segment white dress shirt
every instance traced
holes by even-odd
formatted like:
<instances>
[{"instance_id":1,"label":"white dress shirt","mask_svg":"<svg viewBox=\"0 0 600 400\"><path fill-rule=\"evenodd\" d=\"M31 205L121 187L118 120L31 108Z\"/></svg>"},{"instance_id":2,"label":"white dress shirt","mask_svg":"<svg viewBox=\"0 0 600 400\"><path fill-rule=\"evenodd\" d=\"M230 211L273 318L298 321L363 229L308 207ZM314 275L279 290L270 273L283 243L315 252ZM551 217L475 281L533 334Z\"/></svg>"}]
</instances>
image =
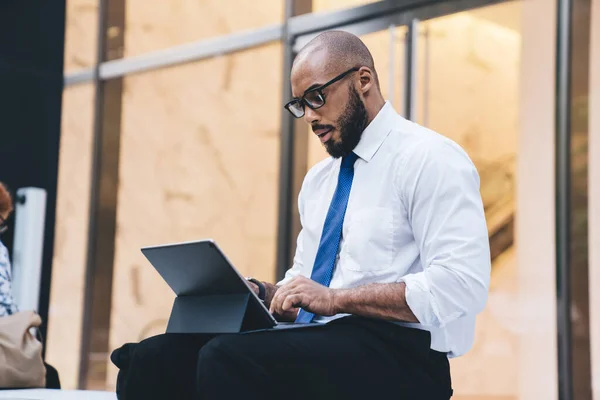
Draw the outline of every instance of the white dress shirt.
<instances>
[{"instance_id":1,"label":"white dress shirt","mask_svg":"<svg viewBox=\"0 0 600 400\"><path fill-rule=\"evenodd\" d=\"M472 162L462 148L449 139L401 117L387 102L366 129L354 151L359 157L354 166L354 178L343 225L340 247L330 288L351 288L372 283L406 282L406 302L420 323L399 323L431 332L431 348L456 358L470 349L474 340L475 316L483 309L487 299L491 267L488 233L479 187L479 176ZM305 177L298 200L302 229L298 237L293 265L279 285L284 284L297 275L310 277L316 256L325 219L337 182L341 161L330 157L314 166ZM321 323L340 316L319 319Z\"/></svg>"}]
</instances>

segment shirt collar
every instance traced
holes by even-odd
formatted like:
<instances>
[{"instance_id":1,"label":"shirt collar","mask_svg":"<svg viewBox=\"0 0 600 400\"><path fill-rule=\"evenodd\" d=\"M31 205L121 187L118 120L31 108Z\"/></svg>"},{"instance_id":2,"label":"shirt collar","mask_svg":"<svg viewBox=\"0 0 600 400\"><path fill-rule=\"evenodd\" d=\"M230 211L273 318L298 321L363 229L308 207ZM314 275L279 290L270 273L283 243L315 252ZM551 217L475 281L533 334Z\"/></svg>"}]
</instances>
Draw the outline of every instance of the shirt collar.
<instances>
[{"instance_id":1,"label":"shirt collar","mask_svg":"<svg viewBox=\"0 0 600 400\"><path fill-rule=\"evenodd\" d=\"M391 104L387 100L384 105L375 117L363 132L360 141L353 151L355 153L362 159L369 162L377 151L391 130L393 125L393 119L398 115Z\"/></svg>"}]
</instances>

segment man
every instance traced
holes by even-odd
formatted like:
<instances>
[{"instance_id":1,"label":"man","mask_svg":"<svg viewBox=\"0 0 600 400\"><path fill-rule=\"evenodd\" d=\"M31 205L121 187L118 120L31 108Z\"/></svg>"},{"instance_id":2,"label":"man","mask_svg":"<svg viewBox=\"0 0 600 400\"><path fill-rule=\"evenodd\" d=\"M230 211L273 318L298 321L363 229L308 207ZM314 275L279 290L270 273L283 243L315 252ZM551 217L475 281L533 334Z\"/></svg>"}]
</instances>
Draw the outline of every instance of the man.
<instances>
[{"instance_id":1,"label":"man","mask_svg":"<svg viewBox=\"0 0 600 400\"><path fill-rule=\"evenodd\" d=\"M121 370L119 380L121 398L271 399L278 398L348 399L383 398L412 399L447 399L452 395L448 358L463 355L473 343L475 317L486 303L490 274L489 246L477 171L463 150L451 140L400 117L382 97L372 56L360 39L348 33L335 31L320 34L297 55L291 73L293 98L285 107L296 117L306 120L331 156L311 169L306 176L298 199L302 227L293 264L284 280L274 285L253 280L254 289L281 321L313 322L316 327L266 331L209 337L205 335L160 335L112 355Z\"/></svg>"}]
</instances>

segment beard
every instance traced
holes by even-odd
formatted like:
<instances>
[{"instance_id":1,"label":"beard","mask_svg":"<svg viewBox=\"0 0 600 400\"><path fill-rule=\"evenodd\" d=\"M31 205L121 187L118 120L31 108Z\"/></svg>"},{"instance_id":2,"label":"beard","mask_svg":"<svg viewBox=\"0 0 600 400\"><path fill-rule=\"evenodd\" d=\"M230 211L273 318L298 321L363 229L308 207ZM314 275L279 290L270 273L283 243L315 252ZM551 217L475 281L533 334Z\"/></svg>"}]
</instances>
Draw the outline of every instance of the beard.
<instances>
[{"instance_id":1,"label":"beard","mask_svg":"<svg viewBox=\"0 0 600 400\"><path fill-rule=\"evenodd\" d=\"M349 100L345 107L344 111L337 121L337 125L340 132L340 136L339 140L335 141L331 139L324 144L326 150L332 157L337 158L343 157L351 153L358 144L364 130L368 124L368 115L364 104L359 95L358 91L351 85L349 88Z\"/></svg>"}]
</instances>

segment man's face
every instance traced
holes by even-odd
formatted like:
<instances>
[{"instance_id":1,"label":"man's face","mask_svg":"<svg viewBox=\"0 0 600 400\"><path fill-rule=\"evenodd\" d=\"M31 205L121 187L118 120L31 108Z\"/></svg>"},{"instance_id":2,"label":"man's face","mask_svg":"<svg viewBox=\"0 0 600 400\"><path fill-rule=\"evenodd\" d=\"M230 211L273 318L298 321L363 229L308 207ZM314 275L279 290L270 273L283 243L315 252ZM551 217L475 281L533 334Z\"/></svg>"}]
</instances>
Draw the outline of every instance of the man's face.
<instances>
[{"instance_id":1,"label":"man's face","mask_svg":"<svg viewBox=\"0 0 600 400\"><path fill-rule=\"evenodd\" d=\"M310 126L330 155L337 158L347 155L356 147L368 122L368 117L363 100L355 87L358 81L358 72L350 74L343 79L323 89L323 95L325 99L325 105L315 110L307 106L304 107L305 114L303 118ZM345 71L344 69L333 71L334 67L330 68L322 68L326 64L322 58L326 56L323 50L306 58L295 65L291 75L292 93L293 97L301 97L306 91L324 84Z\"/></svg>"}]
</instances>

